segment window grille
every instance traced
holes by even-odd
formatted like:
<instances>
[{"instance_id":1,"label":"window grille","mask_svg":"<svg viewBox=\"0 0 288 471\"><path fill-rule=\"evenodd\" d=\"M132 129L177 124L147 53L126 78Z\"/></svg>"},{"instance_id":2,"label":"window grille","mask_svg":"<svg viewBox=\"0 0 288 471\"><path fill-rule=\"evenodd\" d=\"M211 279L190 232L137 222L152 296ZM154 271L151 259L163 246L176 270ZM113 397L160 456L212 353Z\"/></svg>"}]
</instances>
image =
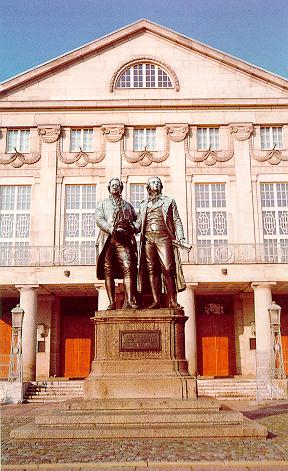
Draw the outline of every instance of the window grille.
<instances>
[{"instance_id":1,"label":"window grille","mask_svg":"<svg viewBox=\"0 0 288 471\"><path fill-rule=\"evenodd\" d=\"M151 151L155 151L156 149L156 129L154 128L145 128L143 129L134 129L133 132L133 150L136 151L141 151L147 149L145 150Z\"/></svg>"},{"instance_id":2,"label":"window grille","mask_svg":"<svg viewBox=\"0 0 288 471\"><path fill-rule=\"evenodd\" d=\"M282 127L261 127L260 129L261 147L262 150L270 150L274 148L277 149L283 149L283 142Z\"/></svg>"},{"instance_id":3,"label":"window grille","mask_svg":"<svg viewBox=\"0 0 288 471\"><path fill-rule=\"evenodd\" d=\"M71 129L70 140L70 151L73 152L79 152L81 149L86 152L93 152L94 148L93 139L94 136L93 129Z\"/></svg>"},{"instance_id":4,"label":"window grille","mask_svg":"<svg viewBox=\"0 0 288 471\"><path fill-rule=\"evenodd\" d=\"M201 184L195 184L196 218L197 236L198 258L201 263L208 263L215 262L223 257L228 243L227 214L226 205L225 184L221 183L209 184Z\"/></svg>"},{"instance_id":5,"label":"window grille","mask_svg":"<svg viewBox=\"0 0 288 471\"><path fill-rule=\"evenodd\" d=\"M28 252L30 232L31 194L31 186L0 186L0 257L1 255L0 265L4 266L19 265L28 265Z\"/></svg>"},{"instance_id":6,"label":"window grille","mask_svg":"<svg viewBox=\"0 0 288 471\"><path fill-rule=\"evenodd\" d=\"M20 129L18 130L8 130L7 134L6 151L8 153L14 153L15 149L19 152L25 153L29 153L30 149L30 130L26 129Z\"/></svg>"},{"instance_id":7,"label":"window grille","mask_svg":"<svg viewBox=\"0 0 288 471\"><path fill-rule=\"evenodd\" d=\"M69 253L69 263L76 265L89 265L95 263L95 250L96 230L95 219L96 197L96 185L66 185L65 190L65 220L64 241L64 245L70 247L73 252L72 257Z\"/></svg>"},{"instance_id":8,"label":"window grille","mask_svg":"<svg viewBox=\"0 0 288 471\"><path fill-rule=\"evenodd\" d=\"M117 81L116 86L118 88L172 88L172 82L169 76L163 69L158 66L154 64L148 63L141 63L129 67L123 71Z\"/></svg>"},{"instance_id":9,"label":"window grille","mask_svg":"<svg viewBox=\"0 0 288 471\"><path fill-rule=\"evenodd\" d=\"M209 150L207 149L215 150L219 150L220 148L219 132L219 128L197 128L197 149L200 150Z\"/></svg>"},{"instance_id":10,"label":"window grille","mask_svg":"<svg viewBox=\"0 0 288 471\"><path fill-rule=\"evenodd\" d=\"M274 263L280 262L284 263L288 262L288 183L262 183L260 186L262 214L264 249L264 256L265 260Z\"/></svg>"}]
</instances>

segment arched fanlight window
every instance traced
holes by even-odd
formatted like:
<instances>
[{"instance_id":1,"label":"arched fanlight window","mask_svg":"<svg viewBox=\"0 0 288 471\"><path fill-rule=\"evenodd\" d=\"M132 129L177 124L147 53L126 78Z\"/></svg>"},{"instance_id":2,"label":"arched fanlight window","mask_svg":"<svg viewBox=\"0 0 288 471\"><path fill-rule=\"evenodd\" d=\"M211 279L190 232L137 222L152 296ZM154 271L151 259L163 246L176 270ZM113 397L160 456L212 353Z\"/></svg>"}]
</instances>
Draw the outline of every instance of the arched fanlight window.
<instances>
[{"instance_id":1,"label":"arched fanlight window","mask_svg":"<svg viewBox=\"0 0 288 471\"><path fill-rule=\"evenodd\" d=\"M126 68L119 76L116 81L116 88L173 88L173 84L171 79L167 73L158 65L146 62L138 63Z\"/></svg>"}]
</instances>

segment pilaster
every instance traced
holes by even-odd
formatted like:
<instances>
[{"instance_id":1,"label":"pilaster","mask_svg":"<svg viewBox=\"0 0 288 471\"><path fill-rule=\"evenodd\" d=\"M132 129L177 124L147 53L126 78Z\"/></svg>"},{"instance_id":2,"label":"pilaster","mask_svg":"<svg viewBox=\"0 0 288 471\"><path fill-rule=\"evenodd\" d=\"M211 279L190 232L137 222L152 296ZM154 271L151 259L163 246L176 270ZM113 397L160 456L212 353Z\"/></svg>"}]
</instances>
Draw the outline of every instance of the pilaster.
<instances>
[{"instance_id":1,"label":"pilaster","mask_svg":"<svg viewBox=\"0 0 288 471\"><path fill-rule=\"evenodd\" d=\"M253 127L252 123L230 123L230 131L234 139L234 147L235 169L236 180L235 184L236 196L235 194L238 226L235 234L238 239L234 242L242 244L255 244L254 223L253 199L252 197L250 151L250 139L253 131Z\"/></svg>"}]
</instances>

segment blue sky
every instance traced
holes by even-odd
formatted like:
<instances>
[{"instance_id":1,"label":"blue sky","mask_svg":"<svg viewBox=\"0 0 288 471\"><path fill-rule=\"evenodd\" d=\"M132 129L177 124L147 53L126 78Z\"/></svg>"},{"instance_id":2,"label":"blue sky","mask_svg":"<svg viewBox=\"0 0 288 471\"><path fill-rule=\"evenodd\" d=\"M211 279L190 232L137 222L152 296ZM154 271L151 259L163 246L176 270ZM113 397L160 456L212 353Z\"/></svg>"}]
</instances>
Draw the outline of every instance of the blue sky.
<instances>
[{"instance_id":1,"label":"blue sky","mask_svg":"<svg viewBox=\"0 0 288 471\"><path fill-rule=\"evenodd\" d=\"M0 82L56 57L135 21L141 18L146 18L208 45L282 76L288 78L288 0L0 0Z\"/></svg>"}]
</instances>

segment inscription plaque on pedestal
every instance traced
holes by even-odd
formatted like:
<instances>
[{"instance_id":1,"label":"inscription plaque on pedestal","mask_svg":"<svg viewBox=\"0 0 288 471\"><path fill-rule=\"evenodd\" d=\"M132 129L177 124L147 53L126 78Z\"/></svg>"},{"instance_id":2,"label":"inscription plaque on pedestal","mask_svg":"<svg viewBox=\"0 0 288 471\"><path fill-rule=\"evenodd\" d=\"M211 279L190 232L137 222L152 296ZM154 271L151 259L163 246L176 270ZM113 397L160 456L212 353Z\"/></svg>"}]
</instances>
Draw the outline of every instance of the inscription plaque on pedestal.
<instances>
[{"instance_id":1,"label":"inscription plaque on pedestal","mask_svg":"<svg viewBox=\"0 0 288 471\"><path fill-rule=\"evenodd\" d=\"M142 331L120 331L120 352L138 352L151 351L161 351L161 334L160 330L148 330Z\"/></svg>"}]
</instances>

